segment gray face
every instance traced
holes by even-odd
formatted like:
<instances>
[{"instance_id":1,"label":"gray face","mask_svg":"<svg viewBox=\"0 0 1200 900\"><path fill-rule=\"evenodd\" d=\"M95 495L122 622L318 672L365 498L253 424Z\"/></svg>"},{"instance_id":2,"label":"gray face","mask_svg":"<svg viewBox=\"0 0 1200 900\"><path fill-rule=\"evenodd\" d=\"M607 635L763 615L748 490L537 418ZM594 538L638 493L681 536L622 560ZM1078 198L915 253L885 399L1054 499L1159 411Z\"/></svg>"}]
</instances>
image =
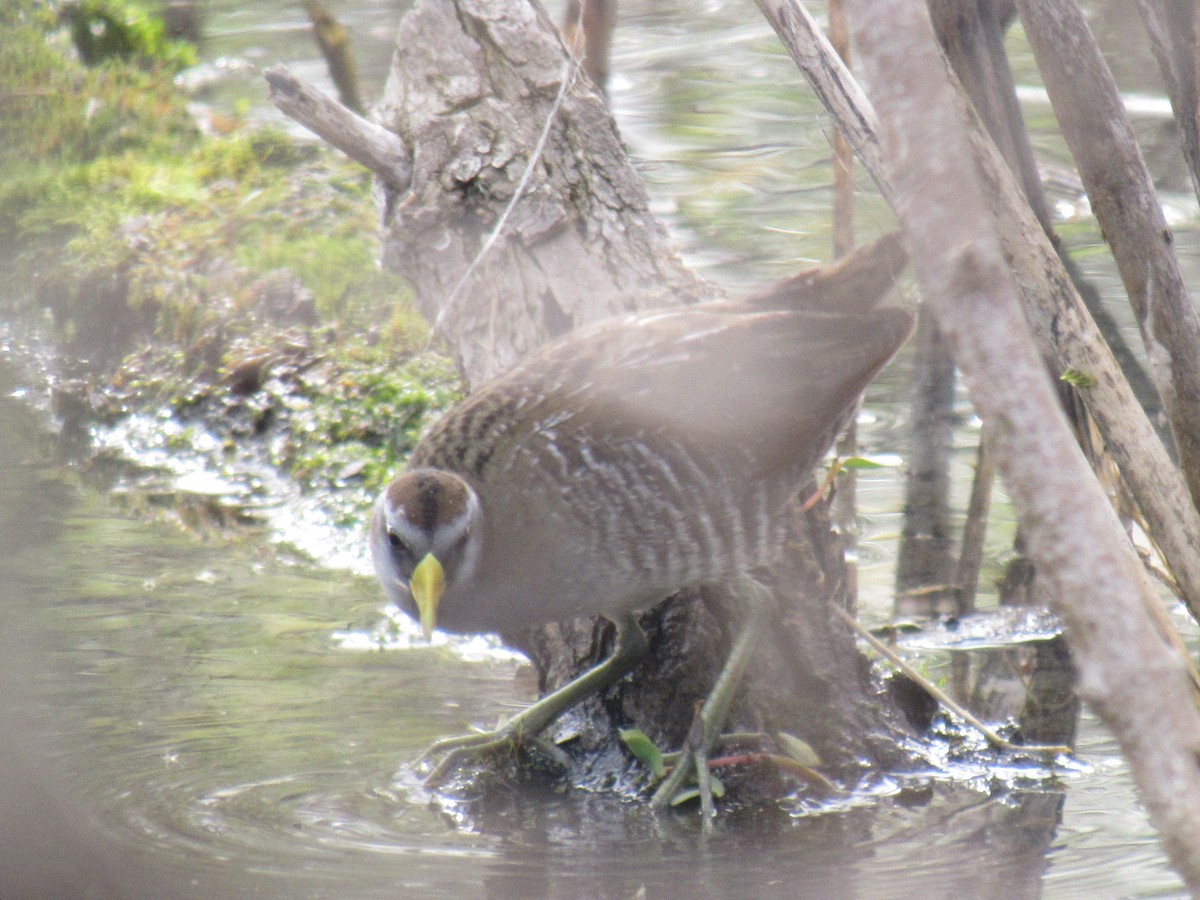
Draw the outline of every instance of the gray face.
<instances>
[{"instance_id":1,"label":"gray face","mask_svg":"<svg viewBox=\"0 0 1200 900\"><path fill-rule=\"evenodd\" d=\"M389 600L415 619L418 615L409 587L412 572L421 557L414 558L414 552L425 552L415 541L406 548L396 546L396 536L388 530L387 498L385 493L376 503L371 520L369 541L375 572Z\"/></svg>"},{"instance_id":2,"label":"gray face","mask_svg":"<svg viewBox=\"0 0 1200 900\"><path fill-rule=\"evenodd\" d=\"M449 473L417 469L398 477L384 492L376 503L371 520L370 545L376 573L389 599L415 619L419 616L409 587L414 568L431 553L444 568L446 580L445 603L470 602L460 589L474 577L480 551L481 510L475 494L463 480Z\"/></svg>"}]
</instances>

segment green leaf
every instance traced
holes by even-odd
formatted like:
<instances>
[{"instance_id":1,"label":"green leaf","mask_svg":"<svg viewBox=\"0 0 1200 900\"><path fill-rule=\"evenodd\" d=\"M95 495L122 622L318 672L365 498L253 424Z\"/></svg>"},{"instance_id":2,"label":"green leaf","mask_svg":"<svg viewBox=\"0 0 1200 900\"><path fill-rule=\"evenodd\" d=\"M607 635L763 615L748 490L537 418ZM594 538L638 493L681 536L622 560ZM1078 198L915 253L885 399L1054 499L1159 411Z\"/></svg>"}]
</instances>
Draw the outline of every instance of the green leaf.
<instances>
[{"instance_id":1,"label":"green leaf","mask_svg":"<svg viewBox=\"0 0 1200 900\"><path fill-rule=\"evenodd\" d=\"M889 467L887 465L862 457L855 456L846 458L841 460L841 467L845 469L858 470L880 469Z\"/></svg>"},{"instance_id":2,"label":"green leaf","mask_svg":"<svg viewBox=\"0 0 1200 900\"><path fill-rule=\"evenodd\" d=\"M698 786L692 785L681 790L671 798L670 805L674 807L699 798L700 791ZM710 772L709 777L713 798L720 799L725 796L726 790L721 780Z\"/></svg>"},{"instance_id":3,"label":"green leaf","mask_svg":"<svg viewBox=\"0 0 1200 900\"><path fill-rule=\"evenodd\" d=\"M1069 367L1060 375L1060 380L1068 383L1075 387L1082 389L1086 389L1094 387L1097 382L1094 376L1079 370L1073 367Z\"/></svg>"},{"instance_id":4,"label":"green leaf","mask_svg":"<svg viewBox=\"0 0 1200 900\"><path fill-rule=\"evenodd\" d=\"M726 793L726 790L721 780L715 775L710 772L709 776L710 784L713 796L716 799L720 799L724 797Z\"/></svg>"},{"instance_id":5,"label":"green leaf","mask_svg":"<svg viewBox=\"0 0 1200 900\"><path fill-rule=\"evenodd\" d=\"M651 772L656 779L662 776L664 770L663 753L645 733L638 729L624 729L619 732L619 737L633 756L649 768Z\"/></svg>"},{"instance_id":6,"label":"green leaf","mask_svg":"<svg viewBox=\"0 0 1200 900\"><path fill-rule=\"evenodd\" d=\"M673 807L679 806L691 800L698 799L700 794L698 787L694 786L683 789L673 796L669 804Z\"/></svg>"},{"instance_id":7,"label":"green leaf","mask_svg":"<svg viewBox=\"0 0 1200 900\"><path fill-rule=\"evenodd\" d=\"M778 732L777 741L782 751L789 757L804 766L811 768L815 768L821 765L820 757L811 746L804 741L786 732Z\"/></svg>"}]
</instances>

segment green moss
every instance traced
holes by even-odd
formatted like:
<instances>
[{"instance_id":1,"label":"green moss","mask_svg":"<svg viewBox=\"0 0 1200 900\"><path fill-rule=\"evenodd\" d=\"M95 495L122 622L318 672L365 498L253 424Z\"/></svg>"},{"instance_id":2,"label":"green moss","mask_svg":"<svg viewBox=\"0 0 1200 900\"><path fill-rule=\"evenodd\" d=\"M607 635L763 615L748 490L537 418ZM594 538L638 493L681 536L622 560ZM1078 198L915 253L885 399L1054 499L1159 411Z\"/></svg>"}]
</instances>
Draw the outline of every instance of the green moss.
<instances>
[{"instance_id":1,"label":"green moss","mask_svg":"<svg viewBox=\"0 0 1200 900\"><path fill-rule=\"evenodd\" d=\"M367 172L325 150L272 130L243 128L221 137L203 138L189 114L186 101L164 70L110 62L89 70L66 57L61 36L45 35L46 20L33 15L34 4L17 1L24 14L12 12L0 21L0 96L15 98L9 114L0 118L0 231L9 265L51 305L64 334L78 334L96 315L91 299L105 282L106 318L120 299L134 316L121 316L123 329L137 325L150 331L129 336L138 343L153 336L191 344L219 325L230 336L258 327L252 316L264 278L285 268L310 292L321 316L361 332L372 331L393 350L408 351L424 344L425 331L409 307L404 282L377 266L376 223Z\"/></svg>"},{"instance_id":2,"label":"green moss","mask_svg":"<svg viewBox=\"0 0 1200 900\"><path fill-rule=\"evenodd\" d=\"M276 462L289 468L293 475L309 486L338 483L350 474L373 497L393 475L415 444L426 425L461 397L460 381L446 359L426 354L401 363L387 358L377 349L357 342L340 355L336 371L326 370L304 381L303 395L310 401L303 410L293 410L289 423L285 454Z\"/></svg>"},{"instance_id":3,"label":"green moss","mask_svg":"<svg viewBox=\"0 0 1200 900\"><path fill-rule=\"evenodd\" d=\"M50 308L67 353L106 365L112 380L95 415L112 422L129 412L167 410L186 426L171 437L172 451L202 453L200 435L218 434L216 454L235 453L249 441L260 441L275 464L312 488L349 488L346 515L351 519L394 472L428 421L458 397L458 379L446 360L422 353L430 338L403 282L377 263L377 225L367 172L321 146L299 142L275 130L243 127L218 137L201 135L164 67L109 61L88 69L68 57L62 35L50 34L27 0L16 0L24 12L0 14L0 96L17 98L9 116L0 116L0 252L15 284L33 285L27 301Z\"/></svg>"},{"instance_id":4,"label":"green moss","mask_svg":"<svg viewBox=\"0 0 1200 900\"><path fill-rule=\"evenodd\" d=\"M238 256L248 263L267 268L285 268L296 274L313 291L320 310L335 315L354 308L353 297L361 292L369 295L381 289L385 292L390 288L397 293L402 289L402 282L388 273L372 270L376 243L354 235L300 234L295 236L281 235L264 237L263 243L252 248L244 246ZM363 274L368 282L378 282L378 285L364 283Z\"/></svg>"},{"instance_id":5,"label":"green moss","mask_svg":"<svg viewBox=\"0 0 1200 900\"><path fill-rule=\"evenodd\" d=\"M32 14L0 22L0 42L5 48L0 57L0 97L4 97L4 113L0 118L0 165L36 160L63 163L89 161L102 155L134 150L170 152L194 143L199 133L172 81L170 72L116 64L87 69L65 56L63 39L45 32L45 21Z\"/></svg>"},{"instance_id":6,"label":"green moss","mask_svg":"<svg viewBox=\"0 0 1200 900\"><path fill-rule=\"evenodd\" d=\"M91 66L114 60L134 62L147 66L161 66L173 72L197 64L196 50L189 43L168 39L165 23L157 12L135 0L72 0L60 6L74 45L82 61Z\"/></svg>"}]
</instances>

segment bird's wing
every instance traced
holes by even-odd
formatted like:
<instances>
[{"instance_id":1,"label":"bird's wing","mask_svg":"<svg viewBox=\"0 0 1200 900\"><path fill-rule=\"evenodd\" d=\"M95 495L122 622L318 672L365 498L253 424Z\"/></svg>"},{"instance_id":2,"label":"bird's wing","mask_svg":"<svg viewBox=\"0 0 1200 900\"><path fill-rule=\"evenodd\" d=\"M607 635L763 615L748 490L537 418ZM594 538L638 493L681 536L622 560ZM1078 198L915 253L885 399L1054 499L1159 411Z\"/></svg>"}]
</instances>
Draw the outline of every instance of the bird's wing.
<instances>
[{"instance_id":1,"label":"bird's wing","mask_svg":"<svg viewBox=\"0 0 1200 900\"><path fill-rule=\"evenodd\" d=\"M762 448L764 465L776 464L774 445L785 455L797 441L820 442L816 435L834 430L866 386L904 341L912 328L912 315L896 308L851 315L748 308L743 304L720 303L628 317L610 326L594 329L542 361L538 378L542 399L530 409L578 412L574 424L581 432L665 430L718 452L751 446Z\"/></svg>"}]
</instances>

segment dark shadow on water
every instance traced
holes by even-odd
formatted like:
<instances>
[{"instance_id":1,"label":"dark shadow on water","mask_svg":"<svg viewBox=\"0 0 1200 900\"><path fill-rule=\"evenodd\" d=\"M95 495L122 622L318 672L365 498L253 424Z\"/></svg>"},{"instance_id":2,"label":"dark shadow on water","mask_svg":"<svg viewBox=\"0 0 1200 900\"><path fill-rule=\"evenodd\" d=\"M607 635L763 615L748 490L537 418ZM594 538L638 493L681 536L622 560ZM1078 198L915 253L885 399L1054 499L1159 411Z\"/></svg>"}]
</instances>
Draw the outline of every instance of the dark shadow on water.
<instances>
[{"instance_id":1,"label":"dark shadow on water","mask_svg":"<svg viewBox=\"0 0 1200 900\"><path fill-rule=\"evenodd\" d=\"M478 831L501 838L501 850L483 875L484 895L500 897L634 897L644 888L646 895L721 898L741 896L822 898L910 896L1039 897L1045 848L1064 796L1056 791L1011 796L1005 805L962 786L941 785L926 790L917 805L907 807L896 797L863 798L863 806L795 820L782 813L760 811L726 820L714 836L702 836L693 810L656 816L642 805L609 798L580 799L517 794L470 819Z\"/></svg>"}]
</instances>

